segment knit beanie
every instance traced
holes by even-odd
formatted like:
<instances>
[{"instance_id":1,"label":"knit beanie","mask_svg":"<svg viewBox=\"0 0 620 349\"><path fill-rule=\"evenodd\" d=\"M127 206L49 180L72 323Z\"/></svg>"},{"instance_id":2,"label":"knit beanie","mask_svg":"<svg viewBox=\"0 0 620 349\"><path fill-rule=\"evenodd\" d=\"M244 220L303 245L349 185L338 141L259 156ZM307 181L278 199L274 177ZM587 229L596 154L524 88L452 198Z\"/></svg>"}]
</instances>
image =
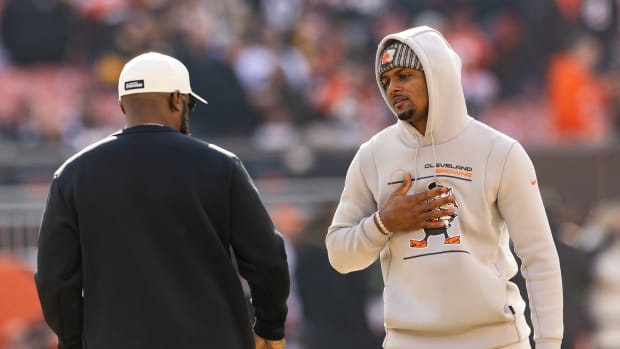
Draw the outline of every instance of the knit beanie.
<instances>
[{"instance_id":1,"label":"knit beanie","mask_svg":"<svg viewBox=\"0 0 620 349\"><path fill-rule=\"evenodd\" d=\"M390 69L397 67L405 67L423 71L421 63L418 57L408 45L399 41L394 41L385 47L382 52L380 62L378 62L377 73L377 79L380 81L383 74Z\"/></svg>"}]
</instances>

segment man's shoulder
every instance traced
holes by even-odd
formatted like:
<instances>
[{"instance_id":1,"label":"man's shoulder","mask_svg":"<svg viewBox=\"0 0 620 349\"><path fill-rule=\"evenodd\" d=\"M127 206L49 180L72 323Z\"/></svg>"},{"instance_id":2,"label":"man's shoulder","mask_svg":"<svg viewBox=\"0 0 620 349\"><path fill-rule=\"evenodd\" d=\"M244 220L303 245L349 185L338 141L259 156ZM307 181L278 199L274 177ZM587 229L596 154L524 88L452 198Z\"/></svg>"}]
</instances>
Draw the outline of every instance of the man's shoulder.
<instances>
[{"instance_id":1,"label":"man's shoulder","mask_svg":"<svg viewBox=\"0 0 620 349\"><path fill-rule=\"evenodd\" d=\"M231 159L237 159L237 156L233 152L226 149L217 145L211 143L207 143L205 142L210 150L211 151L222 156L227 157Z\"/></svg>"},{"instance_id":2,"label":"man's shoulder","mask_svg":"<svg viewBox=\"0 0 620 349\"><path fill-rule=\"evenodd\" d=\"M470 132L474 133L472 139L477 139L486 142L488 138L492 138L495 142L503 144L514 144L518 141L505 133L481 121L475 119L472 120Z\"/></svg>"},{"instance_id":3,"label":"man's shoulder","mask_svg":"<svg viewBox=\"0 0 620 349\"><path fill-rule=\"evenodd\" d=\"M379 131L361 145L360 148L370 148L378 146L382 143L387 142L392 142L396 139L398 139L397 132L398 134L398 122L388 126Z\"/></svg>"},{"instance_id":4,"label":"man's shoulder","mask_svg":"<svg viewBox=\"0 0 620 349\"><path fill-rule=\"evenodd\" d=\"M195 148L196 152L206 155L210 157L220 158L232 161L238 160L237 155L231 151L220 146L198 138L192 137L186 137L188 142L191 146Z\"/></svg>"},{"instance_id":5,"label":"man's shoulder","mask_svg":"<svg viewBox=\"0 0 620 349\"><path fill-rule=\"evenodd\" d=\"M498 130L487 124L474 119L472 133L468 135L468 142L472 143L477 149L487 149L488 153L487 158L487 163L493 163L501 165L505 163L511 153L514 153L514 149L519 149L523 157L528 157L527 153L519 141L503 132Z\"/></svg>"},{"instance_id":6,"label":"man's shoulder","mask_svg":"<svg viewBox=\"0 0 620 349\"><path fill-rule=\"evenodd\" d=\"M70 168L83 161L93 153L97 150L102 148L115 141L117 138L116 134L114 134L109 136L91 144L83 148L79 151L75 153L66 160L63 163L54 173L54 178L58 177L68 168Z\"/></svg>"}]
</instances>

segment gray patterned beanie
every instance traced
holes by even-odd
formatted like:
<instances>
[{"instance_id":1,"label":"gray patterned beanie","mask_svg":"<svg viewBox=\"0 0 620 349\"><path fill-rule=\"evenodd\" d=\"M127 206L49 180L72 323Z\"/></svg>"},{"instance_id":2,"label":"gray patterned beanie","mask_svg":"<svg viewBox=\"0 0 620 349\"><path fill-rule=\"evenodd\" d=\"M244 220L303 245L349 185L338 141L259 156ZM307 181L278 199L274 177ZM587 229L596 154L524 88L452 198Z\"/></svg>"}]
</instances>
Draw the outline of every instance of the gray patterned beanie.
<instances>
[{"instance_id":1,"label":"gray patterned beanie","mask_svg":"<svg viewBox=\"0 0 620 349\"><path fill-rule=\"evenodd\" d=\"M422 65L418 57L408 45L399 41L394 41L383 49L377 69L377 79L380 81L383 74L387 71L395 67L405 67L423 71Z\"/></svg>"}]
</instances>

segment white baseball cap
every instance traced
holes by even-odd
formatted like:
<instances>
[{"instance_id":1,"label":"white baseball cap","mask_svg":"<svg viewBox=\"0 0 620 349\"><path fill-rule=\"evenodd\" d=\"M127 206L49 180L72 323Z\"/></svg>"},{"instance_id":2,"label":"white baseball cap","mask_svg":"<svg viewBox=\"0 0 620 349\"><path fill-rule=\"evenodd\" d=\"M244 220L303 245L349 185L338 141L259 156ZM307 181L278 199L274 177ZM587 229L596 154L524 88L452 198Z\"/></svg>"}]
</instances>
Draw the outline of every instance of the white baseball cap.
<instances>
[{"instance_id":1,"label":"white baseball cap","mask_svg":"<svg viewBox=\"0 0 620 349\"><path fill-rule=\"evenodd\" d=\"M198 95L191 91L189 72L183 63L176 59L170 56L155 52L148 52L135 57L125 64L120 74L118 85L118 90L119 98L126 95L141 93L156 92L173 92L177 90L181 93L190 95L202 103L207 104L207 101Z\"/></svg>"}]
</instances>

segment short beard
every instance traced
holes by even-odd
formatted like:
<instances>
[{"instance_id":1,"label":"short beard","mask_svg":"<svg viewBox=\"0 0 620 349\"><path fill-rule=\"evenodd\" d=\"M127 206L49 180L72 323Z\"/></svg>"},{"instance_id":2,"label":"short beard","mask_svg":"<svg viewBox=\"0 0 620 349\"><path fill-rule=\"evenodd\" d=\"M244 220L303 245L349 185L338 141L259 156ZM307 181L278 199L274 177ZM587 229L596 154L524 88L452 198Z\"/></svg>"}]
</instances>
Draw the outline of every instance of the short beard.
<instances>
[{"instance_id":1,"label":"short beard","mask_svg":"<svg viewBox=\"0 0 620 349\"><path fill-rule=\"evenodd\" d=\"M183 105L180 130L181 133L186 135L190 135L189 116L189 110L188 105L184 103Z\"/></svg>"},{"instance_id":2,"label":"short beard","mask_svg":"<svg viewBox=\"0 0 620 349\"><path fill-rule=\"evenodd\" d=\"M413 117L414 113L415 112L411 109L404 111L397 115L398 119L399 119L403 121L408 121Z\"/></svg>"}]
</instances>

